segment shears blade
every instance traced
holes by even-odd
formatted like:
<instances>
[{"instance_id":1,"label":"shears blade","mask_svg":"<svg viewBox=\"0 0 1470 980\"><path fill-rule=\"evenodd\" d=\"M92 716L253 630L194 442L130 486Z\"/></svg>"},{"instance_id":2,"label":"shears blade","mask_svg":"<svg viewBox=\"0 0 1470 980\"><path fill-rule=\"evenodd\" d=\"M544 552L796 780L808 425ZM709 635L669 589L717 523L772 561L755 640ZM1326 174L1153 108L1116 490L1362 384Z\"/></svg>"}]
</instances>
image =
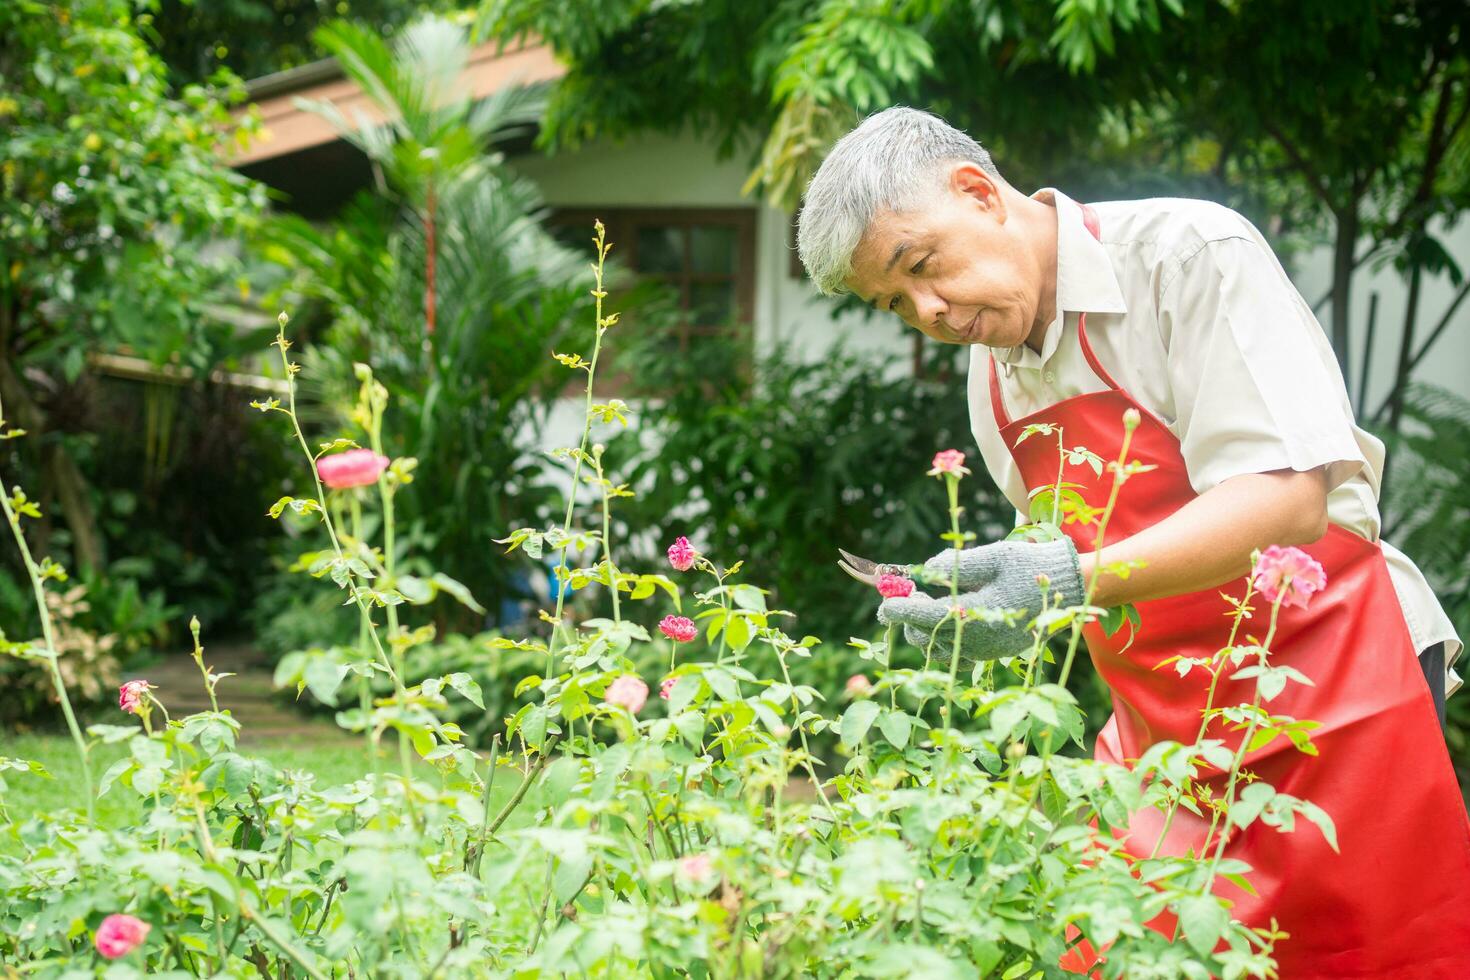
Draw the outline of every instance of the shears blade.
<instances>
[{"instance_id":1,"label":"shears blade","mask_svg":"<svg viewBox=\"0 0 1470 980\"><path fill-rule=\"evenodd\" d=\"M837 564L843 571L856 580L871 586L876 586L878 576L884 574L908 575L909 569L905 565L878 563L838 548L841 558Z\"/></svg>"}]
</instances>

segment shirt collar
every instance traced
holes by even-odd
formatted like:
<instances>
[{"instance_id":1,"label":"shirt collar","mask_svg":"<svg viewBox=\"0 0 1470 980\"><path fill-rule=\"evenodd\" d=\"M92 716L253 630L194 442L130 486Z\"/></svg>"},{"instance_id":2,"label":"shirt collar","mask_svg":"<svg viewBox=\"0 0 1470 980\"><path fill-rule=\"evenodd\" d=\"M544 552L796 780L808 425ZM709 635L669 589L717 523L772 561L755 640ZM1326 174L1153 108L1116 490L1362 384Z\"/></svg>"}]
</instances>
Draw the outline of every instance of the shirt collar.
<instances>
[{"instance_id":1,"label":"shirt collar","mask_svg":"<svg viewBox=\"0 0 1470 980\"><path fill-rule=\"evenodd\" d=\"M1060 342L1066 313L1097 313L1124 314L1127 310L1108 252L1084 225L1081 206L1055 188L1043 188L1032 194L1032 198L1045 201L1049 198L1054 205L1058 221L1057 255L1056 313L1043 338L1042 352L1038 354L1024 344L1009 348L991 349L997 361L1007 366L1038 368L1052 357Z\"/></svg>"}]
</instances>

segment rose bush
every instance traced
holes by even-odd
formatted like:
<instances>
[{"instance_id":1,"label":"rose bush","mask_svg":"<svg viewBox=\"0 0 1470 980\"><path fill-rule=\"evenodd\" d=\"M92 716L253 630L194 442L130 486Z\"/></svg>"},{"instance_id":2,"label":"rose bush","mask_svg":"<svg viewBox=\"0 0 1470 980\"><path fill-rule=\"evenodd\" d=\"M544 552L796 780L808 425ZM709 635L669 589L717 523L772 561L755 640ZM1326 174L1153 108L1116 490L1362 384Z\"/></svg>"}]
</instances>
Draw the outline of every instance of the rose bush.
<instances>
[{"instance_id":1,"label":"rose bush","mask_svg":"<svg viewBox=\"0 0 1470 980\"><path fill-rule=\"evenodd\" d=\"M1259 820L1289 827L1295 814L1331 827L1319 810L1253 782L1251 808L1231 808L1242 743L1157 744L1131 769L1058 753L1083 741L1083 716L1065 686L1086 620L1125 625L1129 611L1048 607L1030 621L1035 643L1027 654L966 669L896 645L891 634L830 652L817 636L790 637L763 589L680 541L668 553L677 575L621 567L611 537L611 503L629 491L606 473L596 427L619 424L628 406L593 401L598 357L618 315L603 313L601 226L591 356L556 355L586 378L583 442L555 452L574 476L562 525L511 531L508 547L556 554L562 582L604 590L610 615L567 621L560 589L548 638L489 638L486 650L534 662L507 717L495 718L488 753L471 752L445 713L451 699L483 709L480 687L463 671L411 680L405 665L434 632L399 620L432 593L457 591L452 579L401 575L393 564L393 497L411 482L416 461L398 458L330 496L311 466L313 495L283 498L273 509L318 519L327 547L301 570L334 583L358 619L358 644L301 656L296 683L339 704L338 723L362 736L372 775L332 787L240 752L238 722L221 706L195 623L194 654L212 709L177 719L146 685L122 691L118 723L80 728L71 714L42 604L42 637L4 646L47 664L84 766L88 809L0 824L0 960L32 976L500 977L569 974L660 977L1054 977L1066 952L1084 939L1107 952L1103 977L1268 976L1278 936L1246 930L1210 891L1217 876L1243 882L1251 869L1220 856L1131 858L1112 836L1136 807L1199 806L1193 778L1207 767L1231 770L1230 791L1213 799L1219 837ZM342 450L379 452L386 393L361 366L364 447L333 441L312 452L295 414L295 375L283 319L277 342L291 395L256 406L282 417L313 464ZM135 793L149 804L137 826L98 824L88 754L98 742L125 742L129 753L100 777L96 793ZM813 655L861 659L842 708L791 677L790 663ZM38 597L59 570L30 556L21 525L36 509L17 488L0 496ZM1188 667L1222 675L1251 661L1265 677L1271 634ZM1056 536L1065 521L1092 520L1058 480L1047 519L1017 530L1022 537ZM957 451L935 458L950 504L949 544L966 545L955 488L966 472ZM1255 704L1227 707L1245 740L1292 724ZM811 748L811 736L831 733L844 749L840 768L828 769ZM1270 580L1277 611L1305 567L1282 562ZM677 606L656 641L642 612L658 594ZM361 510L378 507L386 545L365 539ZM1111 467L1115 492L1134 477L1125 445ZM0 760L21 779L45 777L37 764ZM1178 917L1177 936L1144 925L1166 911ZM769 677L748 669L762 648L777 668ZM1252 616L1250 590L1235 610L1234 627ZM1059 668L1045 641L1068 638ZM962 633L972 610L937 627ZM595 555L593 563L572 568L571 553Z\"/></svg>"}]
</instances>

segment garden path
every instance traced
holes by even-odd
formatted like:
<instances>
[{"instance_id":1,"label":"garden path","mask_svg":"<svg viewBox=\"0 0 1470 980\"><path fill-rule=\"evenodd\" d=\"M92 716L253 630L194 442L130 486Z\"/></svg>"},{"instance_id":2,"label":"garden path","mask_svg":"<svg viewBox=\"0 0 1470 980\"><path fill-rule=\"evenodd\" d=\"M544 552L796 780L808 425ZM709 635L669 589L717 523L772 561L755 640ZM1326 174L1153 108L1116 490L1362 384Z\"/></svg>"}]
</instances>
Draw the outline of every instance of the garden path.
<instances>
[{"instance_id":1,"label":"garden path","mask_svg":"<svg viewBox=\"0 0 1470 980\"><path fill-rule=\"evenodd\" d=\"M335 725L327 715L312 715L291 705L288 695L273 688L271 662L265 653L247 642L223 641L205 644L204 661L216 674L233 673L218 683L217 696L221 710L228 710L241 724L240 742L254 744L293 741L301 743L343 742L356 737ZM144 678L157 688L156 695L174 718L210 709L209 699L198 668L188 650L166 655L163 660L141 671L128 674L126 679Z\"/></svg>"}]
</instances>

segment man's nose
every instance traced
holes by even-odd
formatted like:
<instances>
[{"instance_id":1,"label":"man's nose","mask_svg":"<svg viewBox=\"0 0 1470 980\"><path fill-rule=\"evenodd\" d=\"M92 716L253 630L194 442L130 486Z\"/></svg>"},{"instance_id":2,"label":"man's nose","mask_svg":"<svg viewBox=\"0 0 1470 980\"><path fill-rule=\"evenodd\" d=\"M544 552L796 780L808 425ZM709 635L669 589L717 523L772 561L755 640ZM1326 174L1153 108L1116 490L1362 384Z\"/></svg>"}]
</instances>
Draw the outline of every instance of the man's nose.
<instances>
[{"instance_id":1,"label":"man's nose","mask_svg":"<svg viewBox=\"0 0 1470 980\"><path fill-rule=\"evenodd\" d=\"M916 325L931 329L937 329L943 316L947 315L949 304L935 293L927 292L916 293L913 298Z\"/></svg>"}]
</instances>

